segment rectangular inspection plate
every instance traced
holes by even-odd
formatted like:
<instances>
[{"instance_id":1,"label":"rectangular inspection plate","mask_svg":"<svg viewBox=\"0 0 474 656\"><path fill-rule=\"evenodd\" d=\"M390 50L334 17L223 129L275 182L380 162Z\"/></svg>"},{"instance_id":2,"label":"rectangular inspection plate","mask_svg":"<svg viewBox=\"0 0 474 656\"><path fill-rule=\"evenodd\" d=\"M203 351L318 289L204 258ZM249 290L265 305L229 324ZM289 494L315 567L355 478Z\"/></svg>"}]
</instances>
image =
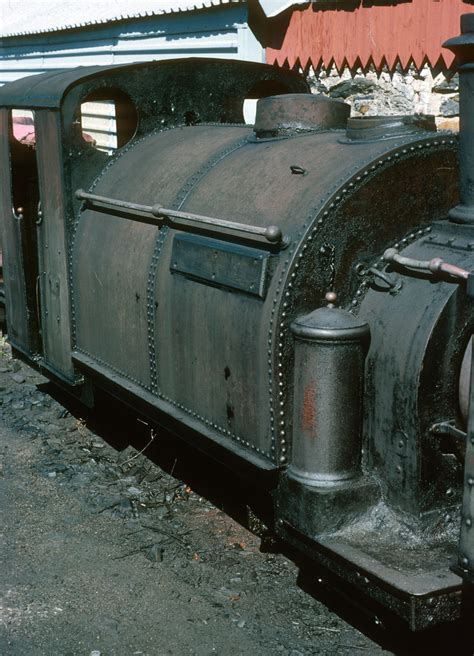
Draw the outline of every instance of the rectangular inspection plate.
<instances>
[{"instance_id":1,"label":"rectangular inspection plate","mask_svg":"<svg viewBox=\"0 0 474 656\"><path fill-rule=\"evenodd\" d=\"M191 234L175 234L174 238L170 268L173 273L178 273L211 285L239 290L263 299L267 290L268 266L270 254L263 250L224 241Z\"/></svg>"}]
</instances>

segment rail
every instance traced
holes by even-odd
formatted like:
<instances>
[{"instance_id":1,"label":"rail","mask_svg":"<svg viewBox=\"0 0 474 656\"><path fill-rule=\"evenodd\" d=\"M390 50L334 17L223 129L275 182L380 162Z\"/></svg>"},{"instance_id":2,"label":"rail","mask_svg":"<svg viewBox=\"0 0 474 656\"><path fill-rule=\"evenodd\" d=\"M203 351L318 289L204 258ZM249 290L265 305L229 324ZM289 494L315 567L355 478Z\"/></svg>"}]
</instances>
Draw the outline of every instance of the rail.
<instances>
[{"instance_id":1,"label":"rail","mask_svg":"<svg viewBox=\"0 0 474 656\"><path fill-rule=\"evenodd\" d=\"M400 255L397 249L393 248L389 248L385 252L383 256L384 261L388 263L393 263L405 268L435 274L445 274L461 280L468 280L470 275L469 271L445 262L442 258L434 258L427 261L410 258Z\"/></svg>"},{"instance_id":2,"label":"rail","mask_svg":"<svg viewBox=\"0 0 474 656\"><path fill-rule=\"evenodd\" d=\"M144 205L88 193L79 188L75 194L77 199L85 202L86 206L109 213L120 212L131 213L127 218L158 226L167 225L187 231L202 230L226 236L233 235L245 240L256 241L269 245L282 248L286 246L287 242L280 228L273 225L266 227L253 226L197 214L166 208L158 204L151 205Z\"/></svg>"}]
</instances>

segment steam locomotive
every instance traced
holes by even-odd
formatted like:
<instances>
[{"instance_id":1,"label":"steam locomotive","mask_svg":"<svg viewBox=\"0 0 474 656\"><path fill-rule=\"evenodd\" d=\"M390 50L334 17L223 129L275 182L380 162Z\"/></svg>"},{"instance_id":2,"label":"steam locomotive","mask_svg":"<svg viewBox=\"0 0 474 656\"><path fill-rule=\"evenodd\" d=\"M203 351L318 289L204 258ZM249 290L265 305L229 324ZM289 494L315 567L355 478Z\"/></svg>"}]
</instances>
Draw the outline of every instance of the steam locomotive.
<instances>
[{"instance_id":1,"label":"steam locomotive","mask_svg":"<svg viewBox=\"0 0 474 656\"><path fill-rule=\"evenodd\" d=\"M8 335L15 354L85 401L92 404L94 389L104 389L163 425L182 433L199 448L252 476L253 484L273 498L276 533L369 599L387 608L416 631L460 616L464 583L474 579L473 511L474 441L469 405L473 323L474 175L474 13L462 18L462 35L447 44L459 57L461 85L461 134L439 133L429 117L350 118L347 104L311 94L304 79L292 72L257 64L193 59L123 66L83 68L21 79L0 89L1 204ZM112 154L100 151L81 132L81 103L114 101L119 148ZM12 112L21 109L34 111L35 148L14 139ZM242 105L249 98L259 99L254 127L243 124Z\"/></svg>"}]
</instances>

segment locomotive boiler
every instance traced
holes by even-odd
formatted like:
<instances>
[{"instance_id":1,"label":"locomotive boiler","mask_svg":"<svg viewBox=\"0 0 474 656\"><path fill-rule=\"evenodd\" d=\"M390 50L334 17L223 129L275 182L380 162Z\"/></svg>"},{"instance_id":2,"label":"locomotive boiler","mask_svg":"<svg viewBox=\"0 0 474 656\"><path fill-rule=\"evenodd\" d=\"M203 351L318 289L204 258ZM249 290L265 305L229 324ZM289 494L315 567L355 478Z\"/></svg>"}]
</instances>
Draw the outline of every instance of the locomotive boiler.
<instances>
[{"instance_id":1,"label":"locomotive boiler","mask_svg":"<svg viewBox=\"0 0 474 656\"><path fill-rule=\"evenodd\" d=\"M94 389L101 387L248 476L259 494L272 496L276 532L374 604L386 607L415 630L459 617L463 601L463 581L470 581L474 566L471 489L474 481L472 423L469 419L473 285L471 275L474 244L474 68L474 13L463 17L461 36L447 43L460 59L461 89L460 186L457 135L438 131L429 116L350 118L347 104L310 94L305 81L296 74L263 65L205 60L189 60L76 70L21 79L0 90L1 199L8 335L15 354L85 401L92 402ZM96 150L81 134L80 103L109 99L115 101L119 147L113 155ZM14 141L11 111L24 108L34 111L36 150ZM254 127L241 123L244 98L259 98Z\"/></svg>"}]
</instances>

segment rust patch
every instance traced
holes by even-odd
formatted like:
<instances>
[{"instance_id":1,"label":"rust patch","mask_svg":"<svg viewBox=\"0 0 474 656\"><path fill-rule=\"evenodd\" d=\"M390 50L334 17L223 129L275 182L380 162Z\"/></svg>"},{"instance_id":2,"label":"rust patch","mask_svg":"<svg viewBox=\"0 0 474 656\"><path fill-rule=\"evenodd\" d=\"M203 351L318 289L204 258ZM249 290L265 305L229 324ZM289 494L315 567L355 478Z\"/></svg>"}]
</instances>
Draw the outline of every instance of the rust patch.
<instances>
[{"instance_id":1,"label":"rust patch","mask_svg":"<svg viewBox=\"0 0 474 656\"><path fill-rule=\"evenodd\" d=\"M302 429L305 433L314 434L314 430L316 417L316 389L314 381L310 381L306 386L304 390L303 402L303 406Z\"/></svg>"}]
</instances>

